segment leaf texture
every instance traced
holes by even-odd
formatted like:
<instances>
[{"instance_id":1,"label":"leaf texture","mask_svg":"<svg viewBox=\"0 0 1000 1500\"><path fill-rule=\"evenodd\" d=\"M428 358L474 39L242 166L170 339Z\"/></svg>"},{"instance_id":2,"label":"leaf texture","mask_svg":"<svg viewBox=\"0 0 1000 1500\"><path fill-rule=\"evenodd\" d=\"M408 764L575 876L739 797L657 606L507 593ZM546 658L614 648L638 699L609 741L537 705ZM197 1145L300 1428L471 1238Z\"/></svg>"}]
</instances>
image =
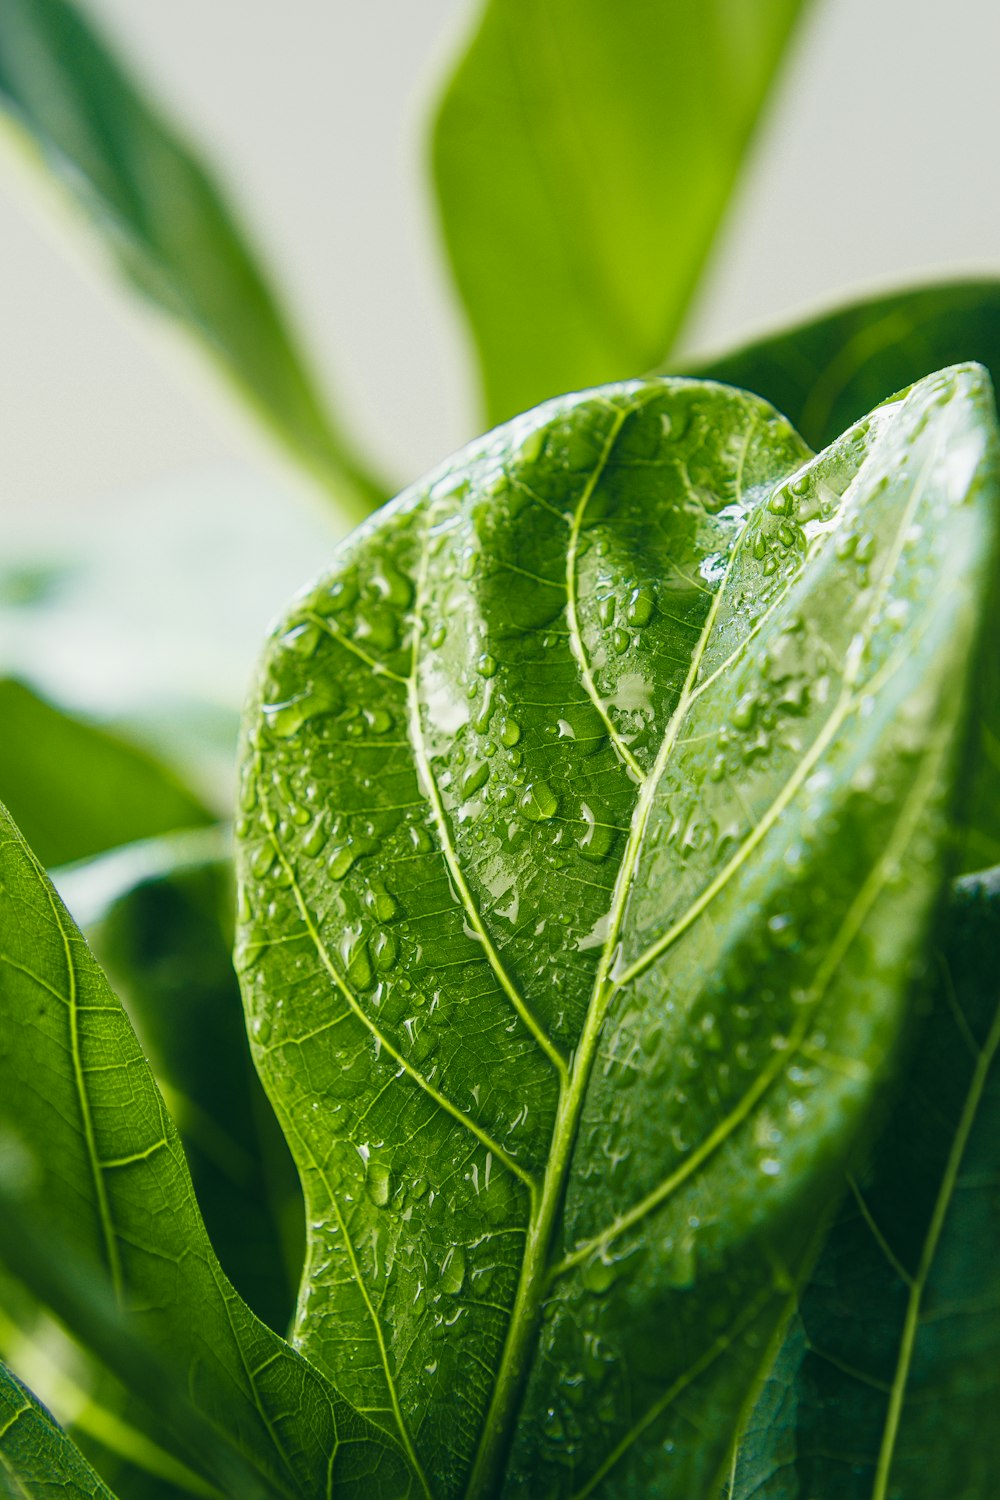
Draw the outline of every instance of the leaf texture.
<instances>
[{"instance_id":1,"label":"leaf texture","mask_svg":"<svg viewBox=\"0 0 1000 1500\"><path fill-rule=\"evenodd\" d=\"M264 274L232 212L208 171L152 106L79 9L68 0L6 0L0 10L0 102L35 143L43 160L89 219L105 248L130 283L201 345L301 461L362 516L384 496L325 411Z\"/></svg>"},{"instance_id":2,"label":"leaf texture","mask_svg":"<svg viewBox=\"0 0 1000 1500\"><path fill-rule=\"evenodd\" d=\"M1000 1485L1000 1448L995 1419L1000 1388L1000 1178L997 1143L1000 1126L1000 1007L994 967L1000 928L1000 871L959 881L946 920L934 973L932 1008L902 1078L900 1094L869 1171L853 1182L845 1205L802 1298L799 1316L779 1360L780 1401L765 1393L766 1410L756 1413L733 1476L732 1500L803 1500L816 1494L836 1500L986 1500Z\"/></svg>"},{"instance_id":3,"label":"leaf texture","mask_svg":"<svg viewBox=\"0 0 1000 1500\"><path fill-rule=\"evenodd\" d=\"M488 416L497 422L548 396L651 369L673 343L759 115L803 0L770 0L752 7L735 0L705 0L699 5L632 0L626 10L595 0L491 0L442 97L434 128L433 165L445 243L478 349Z\"/></svg>"},{"instance_id":4,"label":"leaf texture","mask_svg":"<svg viewBox=\"0 0 1000 1500\"><path fill-rule=\"evenodd\" d=\"M233 1471L231 1452L247 1456L236 1468L240 1495L324 1496L395 1497L408 1493L405 1469L390 1447L285 1341L256 1321L223 1275L203 1228L179 1140L127 1018L55 891L4 810L0 812L0 1259L130 1386L146 1397L160 1392L158 1415L174 1401L185 1417L179 1454L226 1486ZM202 1424L217 1441L189 1454L183 1443ZM177 1401L166 1381L173 1373Z\"/></svg>"},{"instance_id":5,"label":"leaf texture","mask_svg":"<svg viewBox=\"0 0 1000 1500\"><path fill-rule=\"evenodd\" d=\"M49 1413L4 1364L0 1363L0 1495L6 1500L115 1500L110 1491Z\"/></svg>"},{"instance_id":6,"label":"leaf texture","mask_svg":"<svg viewBox=\"0 0 1000 1500\"><path fill-rule=\"evenodd\" d=\"M267 649L247 718L241 804L238 957L255 1057L304 1179L309 1245L295 1341L406 1448L427 1496L712 1497L842 1171L864 1128L907 1019L910 972L939 879L939 849L980 598L993 565L996 445L990 385L980 369L946 370L881 408L817 458L764 401L711 383L637 381L552 402L488 436L382 513L342 548L334 570L298 597Z\"/></svg>"}]
</instances>

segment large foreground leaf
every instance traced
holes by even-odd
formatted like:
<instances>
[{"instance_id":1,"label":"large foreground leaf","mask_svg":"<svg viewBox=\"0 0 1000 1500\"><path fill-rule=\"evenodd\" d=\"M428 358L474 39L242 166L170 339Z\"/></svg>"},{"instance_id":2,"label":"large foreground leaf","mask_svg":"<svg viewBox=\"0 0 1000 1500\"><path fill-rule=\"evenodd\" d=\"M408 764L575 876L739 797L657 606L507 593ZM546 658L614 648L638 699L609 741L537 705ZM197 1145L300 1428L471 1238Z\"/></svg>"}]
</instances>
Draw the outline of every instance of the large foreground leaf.
<instances>
[{"instance_id":1,"label":"large foreground leaf","mask_svg":"<svg viewBox=\"0 0 1000 1500\"><path fill-rule=\"evenodd\" d=\"M382 496L327 415L266 279L233 214L205 167L154 109L71 0L5 0L0 9L0 102L35 142L46 163L87 216L128 281L200 342L300 459L362 515Z\"/></svg>"},{"instance_id":2,"label":"large foreground leaf","mask_svg":"<svg viewBox=\"0 0 1000 1500\"><path fill-rule=\"evenodd\" d=\"M186 789L167 767L123 738L52 705L20 682L0 677L0 795L43 864L51 866L78 860L135 840L208 823L211 815L200 799Z\"/></svg>"},{"instance_id":3,"label":"large foreground leaf","mask_svg":"<svg viewBox=\"0 0 1000 1500\"><path fill-rule=\"evenodd\" d=\"M157 1415L171 1412L170 1374L175 1377L181 1421L173 1426L180 1455L227 1488L236 1447L257 1471L235 1493L316 1498L336 1482L339 1494L365 1500L407 1493L404 1468L385 1440L280 1338L255 1320L221 1272L202 1225L180 1143L124 1012L44 873L2 808L0 813L0 1259L132 1388L157 1403ZM199 1425L217 1433L214 1447L199 1437Z\"/></svg>"},{"instance_id":4,"label":"large foreground leaf","mask_svg":"<svg viewBox=\"0 0 1000 1500\"><path fill-rule=\"evenodd\" d=\"M267 650L247 726L242 803L239 961L258 1065L303 1173L310 1245L296 1332L299 1345L410 1451L433 1496L518 1496L712 1497L817 1229L886 1076L906 1019L910 973L939 880L939 845L981 595L995 565L996 449L992 393L981 369L946 370L880 409L817 459L766 403L714 384L648 380L555 401L493 433L395 503L344 546L334 571L298 598Z\"/></svg>"},{"instance_id":5,"label":"large foreground leaf","mask_svg":"<svg viewBox=\"0 0 1000 1500\"><path fill-rule=\"evenodd\" d=\"M1000 1486L1000 1437L995 1419L1000 1391L1000 1169L1000 1005L995 962L1000 933L1000 871L960 882L949 913L930 1014L907 1068L900 1097L869 1173L855 1184L807 1288L764 1409L757 1413L734 1475L733 1500L802 1500L815 1495L836 1500L986 1500Z\"/></svg>"},{"instance_id":6,"label":"large foreground leaf","mask_svg":"<svg viewBox=\"0 0 1000 1500\"><path fill-rule=\"evenodd\" d=\"M0 1495L6 1500L41 1500L113 1500L111 1493L47 1411L4 1365L0 1362Z\"/></svg>"},{"instance_id":7,"label":"large foreground leaf","mask_svg":"<svg viewBox=\"0 0 1000 1500\"><path fill-rule=\"evenodd\" d=\"M433 165L446 245L477 343L489 417L497 422L547 396L648 370L664 356L679 327L802 0L770 0L752 7L727 0L634 0L625 7L587 0L489 0L474 38L447 87L435 125Z\"/></svg>"}]
</instances>

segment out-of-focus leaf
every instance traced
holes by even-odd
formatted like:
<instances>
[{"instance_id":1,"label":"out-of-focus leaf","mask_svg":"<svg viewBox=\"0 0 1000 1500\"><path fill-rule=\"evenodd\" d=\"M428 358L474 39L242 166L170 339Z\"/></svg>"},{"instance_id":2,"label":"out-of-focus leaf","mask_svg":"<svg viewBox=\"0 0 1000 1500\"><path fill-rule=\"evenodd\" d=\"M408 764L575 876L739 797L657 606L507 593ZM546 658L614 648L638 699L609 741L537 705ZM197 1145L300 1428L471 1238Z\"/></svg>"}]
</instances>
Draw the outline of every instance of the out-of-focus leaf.
<instances>
[{"instance_id":1,"label":"out-of-focus leaf","mask_svg":"<svg viewBox=\"0 0 1000 1500\"><path fill-rule=\"evenodd\" d=\"M225 1278L203 1228L179 1139L123 1010L47 877L4 810L0 809L0 1255L12 1272L171 1427L178 1456L232 1494L312 1499L333 1489L346 1500L373 1500L407 1493L405 1464L389 1439L338 1395L319 1372L255 1318Z\"/></svg>"},{"instance_id":2,"label":"out-of-focus leaf","mask_svg":"<svg viewBox=\"0 0 1000 1500\"><path fill-rule=\"evenodd\" d=\"M54 883L79 921L97 957L127 1009L180 1134L209 1237L229 1278L257 1315L280 1333L289 1325L301 1259L303 1203L294 1166L250 1059L240 996L231 956L234 897L229 840L218 834L214 850L203 835L179 835L110 854L67 871L53 871Z\"/></svg>"},{"instance_id":3,"label":"out-of-focus leaf","mask_svg":"<svg viewBox=\"0 0 1000 1500\"><path fill-rule=\"evenodd\" d=\"M736 1464L731 1500L987 1500L1000 1492L1000 1117L1000 995L996 959L1000 943L1000 870L960 881L947 915L931 1013L904 1073L897 1102L868 1174L855 1183L803 1297L797 1317Z\"/></svg>"},{"instance_id":4,"label":"out-of-focus leaf","mask_svg":"<svg viewBox=\"0 0 1000 1500\"><path fill-rule=\"evenodd\" d=\"M992 372L995 386L1000 380L1000 281L994 279L934 285L861 301L820 318L783 331L718 358L685 365L685 372L745 388L765 397L784 413L813 447L822 447L858 418L897 391L948 364L974 359ZM1000 652L987 648L977 680L973 706L978 744L967 817L958 827L961 869L972 871L1000 861ZM990 622L985 637L995 640L1000 629L1000 599L988 603Z\"/></svg>"},{"instance_id":5,"label":"out-of-focus leaf","mask_svg":"<svg viewBox=\"0 0 1000 1500\"><path fill-rule=\"evenodd\" d=\"M477 31L445 90L434 127L434 172L445 242L478 349L488 416L498 422L546 397L646 371L659 361L674 340L803 0L627 0L488 0Z\"/></svg>"},{"instance_id":6,"label":"out-of-focus leaf","mask_svg":"<svg viewBox=\"0 0 1000 1500\"><path fill-rule=\"evenodd\" d=\"M976 360L990 370L995 383L1000 382L1000 280L982 280L929 286L860 301L711 359L670 364L675 370L745 388L765 397L789 418L812 448L822 448L857 419L897 391L947 365Z\"/></svg>"},{"instance_id":7,"label":"out-of-focus leaf","mask_svg":"<svg viewBox=\"0 0 1000 1500\"><path fill-rule=\"evenodd\" d=\"M131 283L202 345L294 453L358 519L384 497L383 487L371 477L322 403L265 276L233 213L207 170L150 103L83 14L70 0L5 0L0 9L0 102L35 142L44 161L92 223L103 244Z\"/></svg>"},{"instance_id":8,"label":"out-of-focus leaf","mask_svg":"<svg viewBox=\"0 0 1000 1500\"><path fill-rule=\"evenodd\" d=\"M109 731L59 709L16 680L0 678L0 794L41 861L48 866L69 863L136 840L209 823L212 815L202 802L150 754Z\"/></svg>"},{"instance_id":9,"label":"out-of-focus leaf","mask_svg":"<svg viewBox=\"0 0 1000 1500\"><path fill-rule=\"evenodd\" d=\"M95 1473L79 1450L32 1393L4 1365L0 1363L0 1495L6 1500L115 1500L111 1492Z\"/></svg>"},{"instance_id":10,"label":"out-of-focus leaf","mask_svg":"<svg viewBox=\"0 0 1000 1500\"><path fill-rule=\"evenodd\" d=\"M982 599L997 563L997 420L986 372L967 365L932 376L857 424L817 457L761 399L707 382L642 380L556 400L486 436L382 512L343 546L332 571L295 599L266 649L247 720L241 805L239 964L257 1062L303 1174L310 1245L296 1331L303 1350L414 1454L440 1496L715 1500L746 1409L851 1155L865 1136L911 1010L911 982L938 889Z\"/></svg>"}]
</instances>

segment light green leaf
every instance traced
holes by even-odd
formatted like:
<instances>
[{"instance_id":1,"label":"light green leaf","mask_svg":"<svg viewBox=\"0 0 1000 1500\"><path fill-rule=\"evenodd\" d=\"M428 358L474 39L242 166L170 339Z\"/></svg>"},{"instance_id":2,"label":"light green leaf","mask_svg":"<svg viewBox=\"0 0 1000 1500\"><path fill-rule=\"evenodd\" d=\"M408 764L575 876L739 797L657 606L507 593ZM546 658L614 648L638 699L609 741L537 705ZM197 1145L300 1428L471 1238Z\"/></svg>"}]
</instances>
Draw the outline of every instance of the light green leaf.
<instances>
[{"instance_id":1,"label":"light green leaf","mask_svg":"<svg viewBox=\"0 0 1000 1500\"><path fill-rule=\"evenodd\" d=\"M49 1413L4 1365L0 1363L0 1494L7 1500L75 1500L115 1500L110 1491Z\"/></svg>"},{"instance_id":2,"label":"light green leaf","mask_svg":"<svg viewBox=\"0 0 1000 1500\"><path fill-rule=\"evenodd\" d=\"M294 1166L250 1060L232 954L233 889L230 830L213 829L152 840L52 874L56 887L78 919L98 959L129 1014L178 1129L206 1227L222 1266L242 1296L269 1327L283 1332L290 1319L301 1261L302 1201Z\"/></svg>"},{"instance_id":3,"label":"light green leaf","mask_svg":"<svg viewBox=\"0 0 1000 1500\"><path fill-rule=\"evenodd\" d=\"M995 1493L1000 1474L1000 1439L995 1418L1000 1387L1000 1068L1000 1018L995 962L1000 933L1000 871L961 880L950 905L934 972L933 1007L902 1077L900 1093L869 1171L855 1182L801 1301L801 1313L779 1360L780 1403L769 1400L770 1425L758 1411L734 1472L733 1500L804 1500L817 1494L847 1500L979 1500Z\"/></svg>"},{"instance_id":4,"label":"light green leaf","mask_svg":"<svg viewBox=\"0 0 1000 1500\"><path fill-rule=\"evenodd\" d=\"M515 1495L714 1498L752 1392L847 1157L862 1134L907 1019L910 971L939 882L939 853L980 601L995 564L996 431L990 383L976 366L944 371L874 413L816 459L765 402L719 385L652 379L557 400L489 435L375 518L341 549L334 571L298 597L267 649L246 727L240 846L240 969L257 1063L304 1178L309 1246L295 1338L345 1393L404 1443L434 1497Z\"/></svg>"},{"instance_id":5,"label":"light green leaf","mask_svg":"<svg viewBox=\"0 0 1000 1500\"><path fill-rule=\"evenodd\" d=\"M68 0L6 0L0 10L0 105L10 112L74 201L88 216L108 253L135 288L197 340L297 457L359 517L385 496L325 410L266 278L235 217L206 168L152 106L79 9Z\"/></svg>"},{"instance_id":6,"label":"light green leaf","mask_svg":"<svg viewBox=\"0 0 1000 1500\"><path fill-rule=\"evenodd\" d=\"M209 810L169 770L144 751L115 734L55 707L18 681L0 678L0 795L41 860L48 867L80 860L122 844L211 821Z\"/></svg>"},{"instance_id":7,"label":"light green leaf","mask_svg":"<svg viewBox=\"0 0 1000 1500\"><path fill-rule=\"evenodd\" d=\"M247 1456L235 1471L239 1495L320 1497L336 1484L338 1497L401 1497L408 1488L402 1463L388 1443L300 1356L253 1317L221 1272L202 1225L179 1140L123 1011L48 880L4 811L0 813L0 1259L174 1429L179 1456L227 1489L236 1454ZM215 1444L200 1439L204 1427Z\"/></svg>"},{"instance_id":8,"label":"light green leaf","mask_svg":"<svg viewBox=\"0 0 1000 1500\"><path fill-rule=\"evenodd\" d=\"M779 333L725 355L686 367L684 372L750 389L776 405L814 447L822 447L881 400L887 392L898 390L947 365L974 359L989 369L995 382L1000 378L1000 282L996 279L935 285L858 302L825 316ZM969 872L1000 860L1000 655L991 650L984 659L975 706L977 749L974 789L968 799L971 816L961 835L961 867ZM993 603L994 619L984 635L992 640L1000 626Z\"/></svg>"},{"instance_id":9,"label":"light green leaf","mask_svg":"<svg viewBox=\"0 0 1000 1500\"><path fill-rule=\"evenodd\" d=\"M673 344L803 0L770 0L750 7L741 0L703 0L697 6L672 0L632 0L625 8L596 0L488 0L474 37L446 88L434 126L433 164L445 243L477 345L489 418L497 422L548 396L649 370Z\"/></svg>"}]
</instances>

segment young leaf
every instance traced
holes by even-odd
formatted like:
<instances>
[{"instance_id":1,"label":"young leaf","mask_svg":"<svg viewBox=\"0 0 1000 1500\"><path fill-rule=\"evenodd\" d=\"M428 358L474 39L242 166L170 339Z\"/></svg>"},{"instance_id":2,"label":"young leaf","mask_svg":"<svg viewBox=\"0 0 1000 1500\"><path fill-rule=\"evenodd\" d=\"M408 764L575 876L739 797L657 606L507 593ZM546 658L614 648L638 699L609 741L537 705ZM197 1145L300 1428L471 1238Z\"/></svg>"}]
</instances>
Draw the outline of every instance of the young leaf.
<instances>
[{"instance_id":1,"label":"young leaf","mask_svg":"<svg viewBox=\"0 0 1000 1500\"><path fill-rule=\"evenodd\" d=\"M80 10L68 0L6 0L0 10L0 102L35 143L43 159L90 220L121 272L137 289L202 345L297 457L360 517L384 496L326 412L269 285L234 216L208 171L148 102Z\"/></svg>"},{"instance_id":2,"label":"young leaf","mask_svg":"<svg viewBox=\"0 0 1000 1500\"><path fill-rule=\"evenodd\" d=\"M169 770L144 751L112 733L55 707L18 681L0 678L0 794L43 864L53 866L79 860L132 841L208 823L212 814Z\"/></svg>"},{"instance_id":3,"label":"young leaf","mask_svg":"<svg viewBox=\"0 0 1000 1500\"><path fill-rule=\"evenodd\" d=\"M710 360L686 362L683 372L749 389L764 397L785 414L812 447L822 448L884 398L886 392L902 389L936 370L964 361L978 361L1000 380L1000 280L985 280L934 285L861 301Z\"/></svg>"},{"instance_id":4,"label":"young leaf","mask_svg":"<svg viewBox=\"0 0 1000 1500\"><path fill-rule=\"evenodd\" d=\"M947 918L930 1015L903 1076L901 1091L869 1173L853 1187L801 1301L801 1313L778 1361L782 1398L756 1414L734 1470L732 1500L795 1500L796 1496L835 1495L843 1499L978 1500L995 1492L1000 1471L1000 1441L995 1420L1000 1366L1000 1209L997 1142L1000 1137L1000 1016L994 966L1000 932L1000 871L960 881Z\"/></svg>"},{"instance_id":5,"label":"young leaf","mask_svg":"<svg viewBox=\"0 0 1000 1500\"><path fill-rule=\"evenodd\" d=\"M47 1411L6 1366L0 1363L0 1494L10 1500L40 1500L44 1497L61 1500L114 1500L112 1494L76 1447Z\"/></svg>"},{"instance_id":6,"label":"young leaf","mask_svg":"<svg viewBox=\"0 0 1000 1500\"><path fill-rule=\"evenodd\" d=\"M180 1144L124 1012L42 870L7 815L0 809L0 1259L133 1389L170 1411L167 1377L173 1371L184 1424L178 1435L179 1455L226 1487L234 1443L257 1472L238 1486L240 1495L314 1497L339 1484L338 1496L403 1495L407 1487L403 1464L386 1440L283 1340L258 1323L227 1282L210 1247L196 1204ZM194 1419L217 1434L214 1446L185 1447Z\"/></svg>"},{"instance_id":7,"label":"young leaf","mask_svg":"<svg viewBox=\"0 0 1000 1500\"><path fill-rule=\"evenodd\" d=\"M673 344L761 109L803 0L770 0L764 5L736 8L727 0L704 0L696 5L636 0L625 10L601 0L488 0L474 38L446 88L434 126L433 165L445 243L477 344L488 414L496 422L548 396L651 369Z\"/></svg>"},{"instance_id":8,"label":"young leaf","mask_svg":"<svg viewBox=\"0 0 1000 1500\"><path fill-rule=\"evenodd\" d=\"M509 1495L712 1497L832 1191L880 1092L906 1017L910 970L938 883L939 846L980 599L995 563L996 439L991 388L981 369L945 370L879 409L816 459L765 402L715 384L653 379L560 399L491 433L345 543L334 571L298 598L267 650L247 722L240 836L239 962L257 1063L304 1177L310 1243L295 1338L347 1395L399 1437L434 1497Z\"/></svg>"}]
</instances>

